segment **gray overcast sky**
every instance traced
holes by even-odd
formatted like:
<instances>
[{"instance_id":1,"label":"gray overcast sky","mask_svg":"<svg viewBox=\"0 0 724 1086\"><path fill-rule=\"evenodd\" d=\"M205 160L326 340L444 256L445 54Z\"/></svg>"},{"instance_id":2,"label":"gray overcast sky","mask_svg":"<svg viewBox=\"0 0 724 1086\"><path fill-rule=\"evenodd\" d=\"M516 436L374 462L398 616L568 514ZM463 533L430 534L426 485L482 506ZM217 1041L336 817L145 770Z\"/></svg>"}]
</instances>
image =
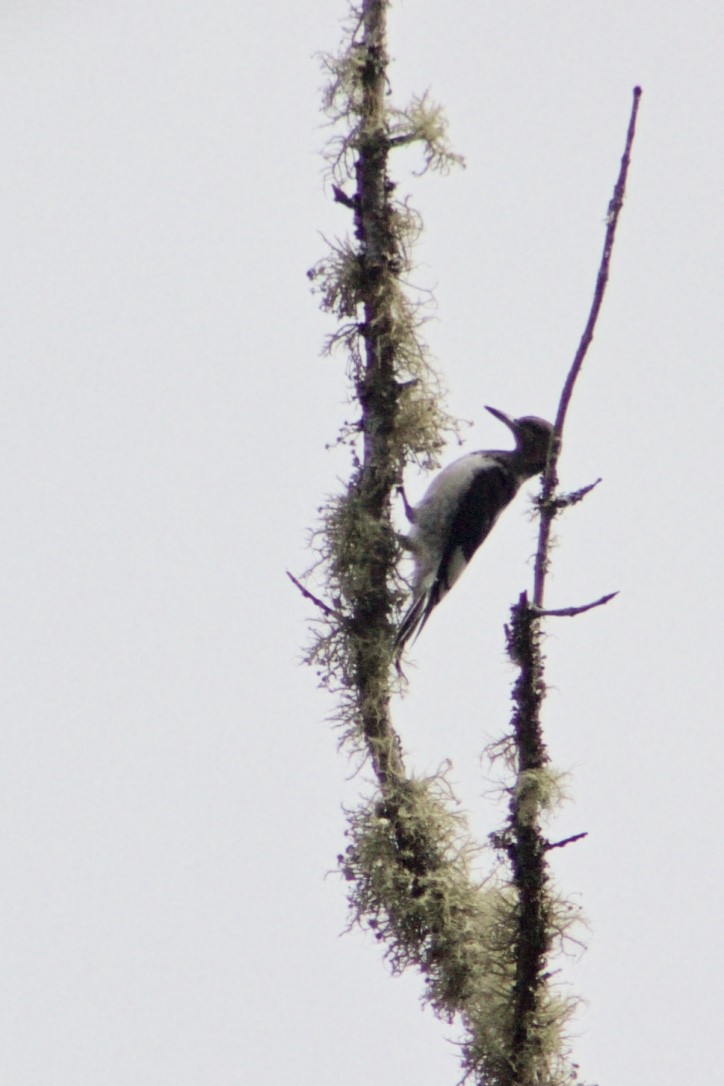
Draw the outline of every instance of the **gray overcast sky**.
<instances>
[{"instance_id":1,"label":"gray overcast sky","mask_svg":"<svg viewBox=\"0 0 724 1086\"><path fill-rule=\"evenodd\" d=\"M341 805L362 792L325 721L333 706L297 662L307 609L283 573L306 568L305 534L321 499L347 470L343 454L324 452L346 411L342 361L318 357L329 324L310 295L304 273L349 219L322 189L318 51L337 47L345 2L5 3L0 12L0 218L3 241L0 401L3 752L0 761L0 1077L13 1086L260 1084L455 1083L458 1071L451 1030L419 1010L416 978L390 979L372 938L345 936L344 886L329 872L344 844ZM453 141L469 165L445 179L413 176L414 155L392 165L426 222L416 281L437 293L426 334L450 387L449 408L474 424L464 432L466 449L501 444L502 430L481 405L550 416L587 313L634 83L644 87L637 143L607 299L570 419L562 468L564 486L605 481L561 526L549 602L561 606L622 590L606 610L550 625L547 732L555 765L569 771L570 800L551 833L590 833L585 842L555 855L557 884L587 912L589 951L561 963L566 982L589 1002L574 1023L574 1053L585 1081L600 1083L709 1081L718 1063L724 957L721 934L721 504L716 497L722 448L723 15L719 4L595 0L530 4L405 0L391 17L392 82L397 103L428 87L447 109ZM534 530L519 499L415 645L410 691L396 715L411 762L422 773L446 761L477 832L486 833L502 819L479 761L485 740L506 728L510 672L502 654L507 608L529 582ZM426 483L410 472L408 494L416 499Z\"/></svg>"}]
</instances>

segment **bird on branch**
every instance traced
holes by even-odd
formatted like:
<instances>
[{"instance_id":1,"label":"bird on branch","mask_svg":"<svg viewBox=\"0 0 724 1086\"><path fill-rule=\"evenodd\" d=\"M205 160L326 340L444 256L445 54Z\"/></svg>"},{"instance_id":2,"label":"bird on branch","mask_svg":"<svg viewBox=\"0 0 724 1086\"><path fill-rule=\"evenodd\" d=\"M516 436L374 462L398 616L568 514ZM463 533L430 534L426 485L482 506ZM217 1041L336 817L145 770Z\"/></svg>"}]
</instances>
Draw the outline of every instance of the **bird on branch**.
<instances>
[{"instance_id":1,"label":"bird on branch","mask_svg":"<svg viewBox=\"0 0 724 1086\"><path fill-rule=\"evenodd\" d=\"M516 446L512 451L478 451L467 454L446 467L433 480L418 505L411 507L400 487L406 515L412 526L406 544L413 554L415 563L412 601L400 624L395 641L395 652L399 659L407 643L418 636L434 609L462 574L476 551L491 531L503 509L509 504L523 483L545 469L554 427L544 419L532 416L515 419L492 407L485 409L506 425L515 436Z\"/></svg>"}]
</instances>

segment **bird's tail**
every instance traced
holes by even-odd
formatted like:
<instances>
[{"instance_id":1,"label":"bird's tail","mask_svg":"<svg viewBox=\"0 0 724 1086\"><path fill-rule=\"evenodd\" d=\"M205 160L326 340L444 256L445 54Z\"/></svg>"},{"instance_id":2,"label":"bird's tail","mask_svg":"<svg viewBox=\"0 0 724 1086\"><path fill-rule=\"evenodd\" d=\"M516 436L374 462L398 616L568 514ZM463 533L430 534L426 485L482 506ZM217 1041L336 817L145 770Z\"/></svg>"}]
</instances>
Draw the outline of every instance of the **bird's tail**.
<instances>
[{"instance_id":1,"label":"bird's tail","mask_svg":"<svg viewBox=\"0 0 724 1086\"><path fill-rule=\"evenodd\" d=\"M433 608L431 592L427 590L422 592L415 598L402 619L395 639L394 646L395 655L399 657L410 640L415 641L425 624Z\"/></svg>"}]
</instances>

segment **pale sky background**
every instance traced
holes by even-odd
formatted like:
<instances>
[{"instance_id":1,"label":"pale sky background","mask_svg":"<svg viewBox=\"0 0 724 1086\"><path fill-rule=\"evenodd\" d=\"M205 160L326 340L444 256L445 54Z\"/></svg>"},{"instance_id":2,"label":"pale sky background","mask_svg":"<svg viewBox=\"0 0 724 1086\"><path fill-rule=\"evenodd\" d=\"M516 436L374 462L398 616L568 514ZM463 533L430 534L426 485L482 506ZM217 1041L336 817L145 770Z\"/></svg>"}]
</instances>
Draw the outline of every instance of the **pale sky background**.
<instances>
[{"instance_id":1,"label":"pale sky background","mask_svg":"<svg viewBox=\"0 0 724 1086\"><path fill-rule=\"evenodd\" d=\"M0 209L3 255L0 385L3 742L0 763L0 1079L9 1086L218 1086L455 1084L459 1074L453 1030L419 1009L417 978L391 979L372 937L345 935L345 887L332 871L345 842L342 809L368 787L336 749L331 701L298 663L309 609L284 576L309 564L304 542L319 502L348 471L344 454L325 452L346 412L342 359L319 358L330 323L318 310L304 274L350 222L322 186L318 51L337 47L345 0L292 4L216 1L3 3L0 9ZM415 281L437 292L426 335L447 380L450 411L470 420L465 450L507 443L503 430L482 407L551 416L587 314L634 84L644 86L637 141L606 304L570 416L561 473L566 487L605 480L560 526L549 603L565 607L619 588L622 596L602 612L549 624L547 733L554 765L569 770L570 802L550 829L554 838L588 830L587 840L552 856L557 882L587 913L589 950L561 963L566 983L588 1002L572 1026L574 1055L588 1084L714 1082L720 1064L722 940L721 503L724 216L724 13L712 1L493 3L404 0L390 21L395 101L429 88L447 109L452 140L469 165L447 178L413 176L414 155L392 162L397 180L426 220ZM507 728L510 676L501 633L510 604L529 583L533 529L520 498L415 645L409 695L395 713L412 766L425 773L447 761L476 832L486 834L502 820L479 758L485 742ZM409 472L408 493L419 498L426 481Z\"/></svg>"}]
</instances>

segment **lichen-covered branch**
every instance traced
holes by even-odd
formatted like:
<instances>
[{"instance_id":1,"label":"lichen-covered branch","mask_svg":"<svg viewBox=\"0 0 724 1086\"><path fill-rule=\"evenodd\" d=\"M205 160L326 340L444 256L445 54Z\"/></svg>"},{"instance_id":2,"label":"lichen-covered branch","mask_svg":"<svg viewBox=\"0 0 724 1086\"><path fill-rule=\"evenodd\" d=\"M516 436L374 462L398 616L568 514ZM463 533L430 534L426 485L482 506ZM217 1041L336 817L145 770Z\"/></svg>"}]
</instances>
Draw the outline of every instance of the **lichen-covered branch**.
<instances>
[{"instance_id":1,"label":"lichen-covered branch","mask_svg":"<svg viewBox=\"0 0 724 1086\"><path fill-rule=\"evenodd\" d=\"M323 531L318 538L335 610L343 619L322 629L312 654L325 681L343 692L345 736L368 754L382 789L405 779L400 746L390 720L390 638L402 588L395 573L400 544L392 525L391 506L405 458L434 461L449 421L439 407L439 383L427 361L417 309L402 287L402 276L410 270L410 249L419 229L418 217L396 195L388 170L390 153L401 139L423 141L429 162L445 159L439 111L427 143L423 106L418 103L406 128L403 114L388 105L386 22L388 0L366 0L354 14L349 40L338 56L325 59L330 81L325 97L327 111L344 129L335 139L330 157L335 199L353 212L354 240L339 241L310 274L322 297L322 305L342 321L328 345L346 350L359 414L353 474L345 494L327 502ZM343 436L354 437L352 427Z\"/></svg>"},{"instance_id":2,"label":"lichen-covered branch","mask_svg":"<svg viewBox=\"0 0 724 1086\"><path fill-rule=\"evenodd\" d=\"M546 856L546 842L541 831L539 814L550 780L546 771L550 760L543 739L540 711L545 693L538 621L528 606L527 596L523 594L513 612L508 634L508 651L520 670L514 689L513 734L518 764L515 790L511 798L509 826L505 842L518 899L518 927L515 940L515 978L513 988L513 1015L512 1057L504 1083L517 1086L540 1081L540 1072L550 1040L549 1030L541 1030L538 1009L547 984L544 971L554 932L551 922L551 902Z\"/></svg>"},{"instance_id":3,"label":"lichen-covered branch","mask_svg":"<svg viewBox=\"0 0 724 1086\"><path fill-rule=\"evenodd\" d=\"M420 142L426 167L442 169L456 160L447 147L441 110L421 98L405 111L390 105L385 27L387 0L366 0L354 16L349 39L340 55L325 62L331 80L326 96L327 110L344 127L330 154L334 200L352 213L354 240L340 240L310 274L325 307L341 321L328 347L345 351L360 419L343 431L343 440L354 442L353 472L345 492L328 500L316 540L326 579L327 603L312 595L320 614L320 630L310 656L324 684L339 696L344 742L370 761L378 786L370 800L349 814L348 846L339 862L348 881L352 920L375 932L393 969L416 966L426 977L427 997L440 1015L450 1018L474 1000L492 1022L504 993L498 952L490 950L489 927L501 928L499 890L481 886L470 869L471 849L463 820L442 777L418 780L408 776L390 714L390 697L401 681L392 665L394 628L402 592L396 569L401 545L392 525L391 506L407 458L430 466L454 423L441 410L440 382L431 367L420 334L419 310L402 283L411 271L410 250L419 229L419 218L398 198L388 171L390 155L398 145Z\"/></svg>"}]
</instances>

